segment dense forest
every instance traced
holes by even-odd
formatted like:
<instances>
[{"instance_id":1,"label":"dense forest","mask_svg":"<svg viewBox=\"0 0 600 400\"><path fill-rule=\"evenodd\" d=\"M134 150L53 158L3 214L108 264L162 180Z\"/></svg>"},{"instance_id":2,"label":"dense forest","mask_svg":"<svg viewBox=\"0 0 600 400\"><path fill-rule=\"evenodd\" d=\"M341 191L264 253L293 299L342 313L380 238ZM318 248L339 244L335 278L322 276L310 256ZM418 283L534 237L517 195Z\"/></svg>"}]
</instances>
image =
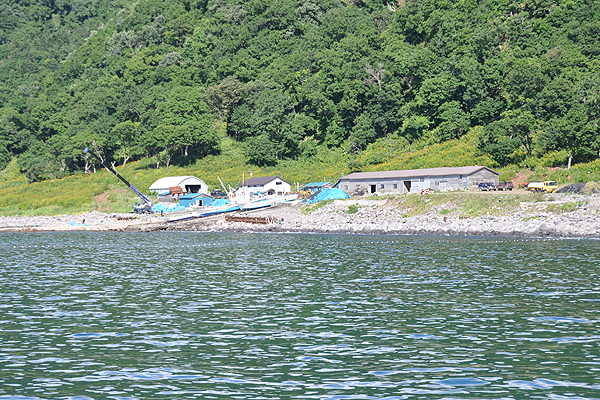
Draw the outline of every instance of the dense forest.
<instances>
[{"instance_id":1,"label":"dense forest","mask_svg":"<svg viewBox=\"0 0 600 400\"><path fill-rule=\"evenodd\" d=\"M318 0L9 0L0 5L0 170L15 158L30 182L65 176L97 167L81 156L83 147L92 145L99 156L116 166L149 156L157 166L185 165L211 154L219 154L224 138L236 142L250 162L258 166L275 165L282 159L310 157L321 147L340 148L349 154L360 154L370 144L385 137L410 143L424 140L441 142L462 137L479 125L477 151L491 156L497 166L524 165L533 159L559 153L551 162L568 165L598 158L600 147L600 1L581 0Z\"/></svg>"}]
</instances>

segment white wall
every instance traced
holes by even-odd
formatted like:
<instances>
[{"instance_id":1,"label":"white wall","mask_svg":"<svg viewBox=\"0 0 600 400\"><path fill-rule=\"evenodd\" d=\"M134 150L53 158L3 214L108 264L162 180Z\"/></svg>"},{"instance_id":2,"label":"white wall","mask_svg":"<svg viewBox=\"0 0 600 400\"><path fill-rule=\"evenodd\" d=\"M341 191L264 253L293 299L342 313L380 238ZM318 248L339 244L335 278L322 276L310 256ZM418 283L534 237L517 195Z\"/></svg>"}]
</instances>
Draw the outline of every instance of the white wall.
<instances>
[{"instance_id":1,"label":"white wall","mask_svg":"<svg viewBox=\"0 0 600 400\"><path fill-rule=\"evenodd\" d=\"M291 192L291 185L279 178L277 178L263 186L256 186L248 187L248 189L251 193L258 192L263 192L261 191L267 192L270 190L274 190L276 194L282 194Z\"/></svg>"}]
</instances>

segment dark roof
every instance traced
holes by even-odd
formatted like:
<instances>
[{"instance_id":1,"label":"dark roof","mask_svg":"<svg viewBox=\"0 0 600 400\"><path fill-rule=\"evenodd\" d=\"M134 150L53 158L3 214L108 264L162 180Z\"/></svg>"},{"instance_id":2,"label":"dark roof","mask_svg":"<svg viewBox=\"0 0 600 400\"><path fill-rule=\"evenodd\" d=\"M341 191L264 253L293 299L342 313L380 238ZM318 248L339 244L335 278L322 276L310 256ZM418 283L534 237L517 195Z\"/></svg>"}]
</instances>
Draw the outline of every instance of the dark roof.
<instances>
[{"instance_id":1,"label":"dark roof","mask_svg":"<svg viewBox=\"0 0 600 400\"><path fill-rule=\"evenodd\" d=\"M276 179L280 179L284 182L289 183L282 179L277 176L269 176L267 177L255 177L248 179L241 184L240 186L263 186L267 184Z\"/></svg>"},{"instance_id":2,"label":"dark roof","mask_svg":"<svg viewBox=\"0 0 600 400\"><path fill-rule=\"evenodd\" d=\"M399 178L408 178L415 177L436 176L459 175L470 175L483 169L486 169L499 176L499 173L485 166L466 166L464 167L447 167L423 169L403 170L369 172L356 172L340 178L340 180L353 180L376 179Z\"/></svg>"}]
</instances>

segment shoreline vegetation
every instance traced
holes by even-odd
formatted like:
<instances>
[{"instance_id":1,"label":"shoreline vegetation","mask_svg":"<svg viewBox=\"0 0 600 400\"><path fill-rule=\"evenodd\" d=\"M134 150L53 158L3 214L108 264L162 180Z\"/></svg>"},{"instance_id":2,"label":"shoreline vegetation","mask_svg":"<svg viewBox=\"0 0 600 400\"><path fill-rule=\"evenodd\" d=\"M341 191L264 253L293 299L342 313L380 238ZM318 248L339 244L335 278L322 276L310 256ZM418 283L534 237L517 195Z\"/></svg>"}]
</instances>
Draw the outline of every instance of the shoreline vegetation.
<instances>
[{"instance_id":1,"label":"shoreline vegetation","mask_svg":"<svg viewBox=\"0 0 600 400\"><path fill-rule=\"evenodd\" d=\"M137 232L179 231L216 232L261 232L298 233L418 235L471 236L578 238L600 238L600 194L585 195L564 193L536 194L516 190L512 192L495 193L483 192L451 192L426 195L410 195L359 197L343 200L325 201L312 205L297 201L277 207L248 212L229 214L235 216L251 216L255 219L268 219L269 223L263 224L227 221L224 215L206 218L191 218L173 222L166 221L174 215L137 215L129 213L109 214L96 211L76 215L48 216L26 216L0 217L0 232L50 232L73 231L102 232L118 231ZM191 213L187 211L176 215L183 217Z\"/></svg>"}]
</instances>

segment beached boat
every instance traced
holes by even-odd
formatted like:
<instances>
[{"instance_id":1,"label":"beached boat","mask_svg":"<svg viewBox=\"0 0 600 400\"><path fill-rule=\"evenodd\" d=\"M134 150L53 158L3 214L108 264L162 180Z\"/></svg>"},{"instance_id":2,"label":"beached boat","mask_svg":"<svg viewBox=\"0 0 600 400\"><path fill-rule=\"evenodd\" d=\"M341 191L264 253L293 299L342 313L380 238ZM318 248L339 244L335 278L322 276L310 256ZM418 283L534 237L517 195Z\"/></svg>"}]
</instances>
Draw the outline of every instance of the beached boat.
<instances>
[{"instance_id":1,"label":"beached boat","mask_svg":"<svg viewBox=\"0 0 600 400\"><path fill-rule=\"evenodd\" d=\"M172 215L165 219L166 222L173 222L180 221L188 219L196 218L200 218L217 215L230 212L239 211L240 207L237 205L225 205L227 206L211 207L205 207L196 211L188 212L184 214L180 214Z\"/></svg>"},{"instance_id":2,"label":"beached boat","mask_svg":"<svg viewBox=\"0 0 600 400\"><path fill-rule=\"evenodd\" d=\"M239 205L227 205L229 206L217 207L210 207L202 210L198 212L198 217L204 217L216 215L235 211L239 211L240 209Z\"/></svg>"},{"instance_id":3,"label":"beached boat","mask_svg":"<svg viewBox=\"0 0 600 400\"><path fill-rule=\"evenodd\" d=\"M248 202L240 204L240 210L245 211L252 210L274 206L277 206L283 203L291 201L296 200L298 196L296 194L292 194L294 195L271 197L273 198L266 198Z\"/></svg>"}]
</instances>

